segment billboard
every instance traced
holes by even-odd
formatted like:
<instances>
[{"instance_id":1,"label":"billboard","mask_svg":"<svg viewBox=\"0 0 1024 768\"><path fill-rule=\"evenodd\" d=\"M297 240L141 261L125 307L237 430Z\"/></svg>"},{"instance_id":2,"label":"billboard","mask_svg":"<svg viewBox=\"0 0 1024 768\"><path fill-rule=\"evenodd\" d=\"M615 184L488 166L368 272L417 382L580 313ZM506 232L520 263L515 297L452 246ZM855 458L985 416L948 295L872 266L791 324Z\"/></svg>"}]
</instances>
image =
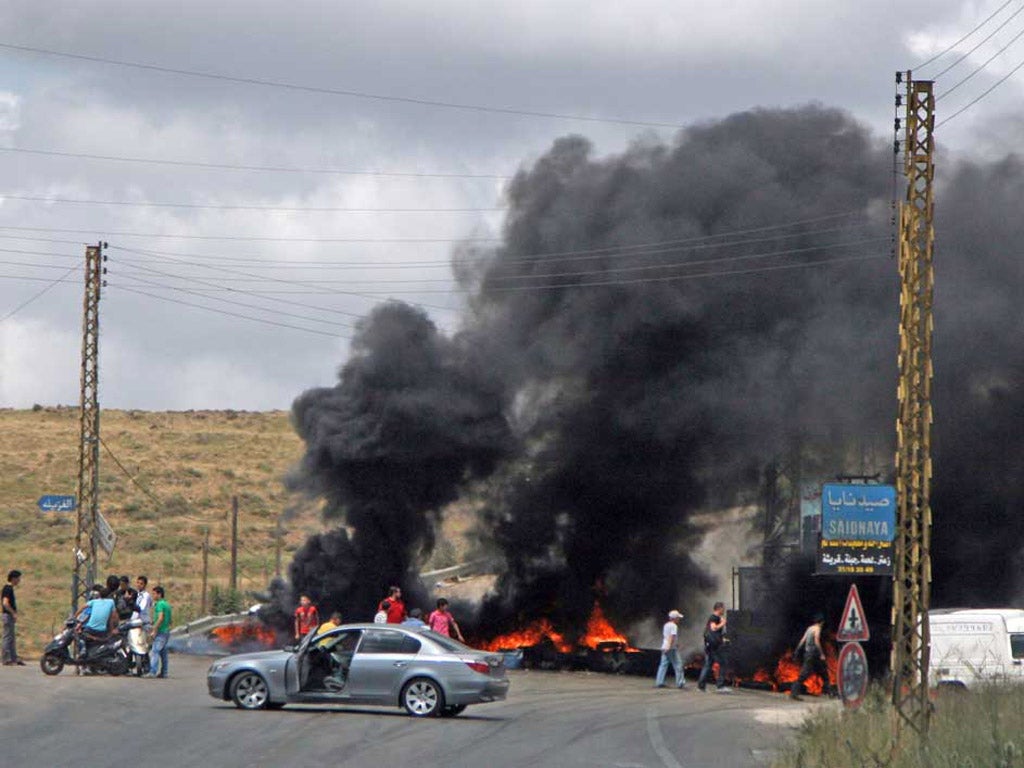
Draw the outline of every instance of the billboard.
<instances>
[{"instance_id":1,"label":"billboard","mask_svg":"<svg viewBox=\"0 0 1024 768\"><path fill-rule=\"evenodd\" d=\"M824 484L821 495L821 536L816 571L821 574L864 575L891 575L893 571L893 554L896 529L896 492L894 486L858 484Z\"/></svg>"}]
</instances>

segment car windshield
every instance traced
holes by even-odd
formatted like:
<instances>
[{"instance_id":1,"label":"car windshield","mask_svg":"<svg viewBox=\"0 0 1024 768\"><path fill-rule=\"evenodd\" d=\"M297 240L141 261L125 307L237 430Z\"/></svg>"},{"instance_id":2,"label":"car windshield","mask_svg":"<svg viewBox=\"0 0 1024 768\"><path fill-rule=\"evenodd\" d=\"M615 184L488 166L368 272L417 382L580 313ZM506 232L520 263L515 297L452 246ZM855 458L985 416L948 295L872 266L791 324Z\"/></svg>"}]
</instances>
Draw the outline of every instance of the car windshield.
<instances>
[{"instance_id":1,"label":"car windshield","mask_svg":"<svg viewBox=\"0 0 1024 768\"><path fill-rule=\"evenodd\" d=\"M462 652L473 651L475 650L447 636L435 632L431 630L426 630L420 633L429 638L436 644L440 646L445 650L451 652Z\"/></svg>"}]
</instances>

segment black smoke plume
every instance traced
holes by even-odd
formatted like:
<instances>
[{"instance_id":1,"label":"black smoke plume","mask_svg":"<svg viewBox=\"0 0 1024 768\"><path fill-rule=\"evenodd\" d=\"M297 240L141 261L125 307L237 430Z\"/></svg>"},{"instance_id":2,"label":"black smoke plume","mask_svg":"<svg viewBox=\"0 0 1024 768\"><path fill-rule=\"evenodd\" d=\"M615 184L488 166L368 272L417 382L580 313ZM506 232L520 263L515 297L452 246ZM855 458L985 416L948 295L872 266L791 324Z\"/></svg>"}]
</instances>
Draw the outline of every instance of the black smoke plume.
<instances>
[{"instance_id":1,"label":"black smoke plume","mask_svg":"<svg viewBox=\"0 0 1024 768\"><path fill-rule=\"evenodd\" d=\"M306 453L292 479L293 487L325 499L325 517L346 526L312 538L297 552L289 572L294 593L308 592L321 606L356 619L371 616L390 583L418 589L414 568L433 547L435 523L443 507L457 498L459 486L466 478L489 473L511 444L503 409L502 389L492 381L486 368L474 365L475 355L458 341L444 337L422 311L396 302L377 306L363 323L335 387L309 390L295 401L292 414L295 427L306 444Z\"/></svg>"},{"instance_id":2,"label":"black smoke plume","mask_svg":"<svg viewBox=\"0 0 1024 768\"><path fill-rule=\"evenodd\" d=\"M703 533L693 514L756 501L764 465L781 457L799 457L806 480L865 470L891 473L895 415L898 279L890 251L891 148L840 110L809 107L747 112L684 130L668 145L646 137L619 155L598 158L585 138L566 136L510 182L503 242L496 249L461 249L454 257L456 276L471 297L461 333L446 339L418 311L391 303L375 310L365 323L337 387L306 392L295 404L294 419L308 447L295 483L327 500L327 511L347 527L310 541L291 566L293 585L366 612L388 582L410 574L429 550L442 508L470 487L486 496L480 531L503 556L501 579L480 612L478 634L490 636L545 615L570 636L581 629L596 598L615 623L654 617L713 585L689 554ZM935 599L1007 601L1015 595L1021 523L1021 376L1021 166L1012 159L996 164L962 163L944 175L937 210ZM791 578L779 587L779 620L791 625L817 609ZM863 468L854 456L886 455L885 463Z\"/></svg>"}]
</instances>

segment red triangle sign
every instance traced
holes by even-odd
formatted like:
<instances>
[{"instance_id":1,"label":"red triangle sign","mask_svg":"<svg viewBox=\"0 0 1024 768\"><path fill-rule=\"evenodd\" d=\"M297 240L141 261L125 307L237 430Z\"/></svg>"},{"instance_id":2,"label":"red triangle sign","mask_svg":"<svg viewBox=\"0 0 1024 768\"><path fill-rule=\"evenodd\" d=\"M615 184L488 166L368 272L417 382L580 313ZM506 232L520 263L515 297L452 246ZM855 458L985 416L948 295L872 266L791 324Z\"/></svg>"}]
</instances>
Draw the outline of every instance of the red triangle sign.
<instances>
[{"instance_id":1,"label":"red triangle sign","mask_svg":"<svg viewBox=\"0 0 1024 768\"><path fill-rule=\"evenodd\" d=\"M867 641L870 635L866 617L856 585L852 584L850 588L841 621L835 639L840 642Z\"/></svg>"}]
</instances>

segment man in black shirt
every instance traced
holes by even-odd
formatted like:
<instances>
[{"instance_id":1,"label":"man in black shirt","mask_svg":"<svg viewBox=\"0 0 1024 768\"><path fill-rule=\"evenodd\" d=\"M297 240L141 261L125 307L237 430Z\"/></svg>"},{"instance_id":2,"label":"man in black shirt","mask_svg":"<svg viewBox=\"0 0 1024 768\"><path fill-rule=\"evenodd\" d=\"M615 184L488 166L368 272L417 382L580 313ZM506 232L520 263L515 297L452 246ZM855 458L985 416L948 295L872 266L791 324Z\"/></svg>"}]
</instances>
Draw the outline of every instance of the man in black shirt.
<instances>
[{"instance_id":1,"label":"man in black shirt","mask_svg":"<svg viewBox=\"0 0 1024 768\"><path fill-rule=\"evenodd\" d=\"M704 639L705 661L698 682L698 689L702 691L706 690L706 683L716 662L719 666L716 685L719 692L726 693L730 691L725 684L725 656L724 652L726 619L724 602L715 602L712 613L706 622L704 629Z\"/></svg>"},{"instance_id":2,"label":"man in black shirt","mask_svg":"<svg viewBox=\"0 0 1024 768\"><path fill-rule=\"evenodd\" d=\"M7 583L0 593L0 605L2 605L2 622L3 626L2 641L2 656L4 665L17 665L24 666L24 662L17 655L16 650L15 627L18 616L16 600L14 588L20 583L21 572L17 570L11 570L8 575Z\"/></svg>"}]
</instances>

